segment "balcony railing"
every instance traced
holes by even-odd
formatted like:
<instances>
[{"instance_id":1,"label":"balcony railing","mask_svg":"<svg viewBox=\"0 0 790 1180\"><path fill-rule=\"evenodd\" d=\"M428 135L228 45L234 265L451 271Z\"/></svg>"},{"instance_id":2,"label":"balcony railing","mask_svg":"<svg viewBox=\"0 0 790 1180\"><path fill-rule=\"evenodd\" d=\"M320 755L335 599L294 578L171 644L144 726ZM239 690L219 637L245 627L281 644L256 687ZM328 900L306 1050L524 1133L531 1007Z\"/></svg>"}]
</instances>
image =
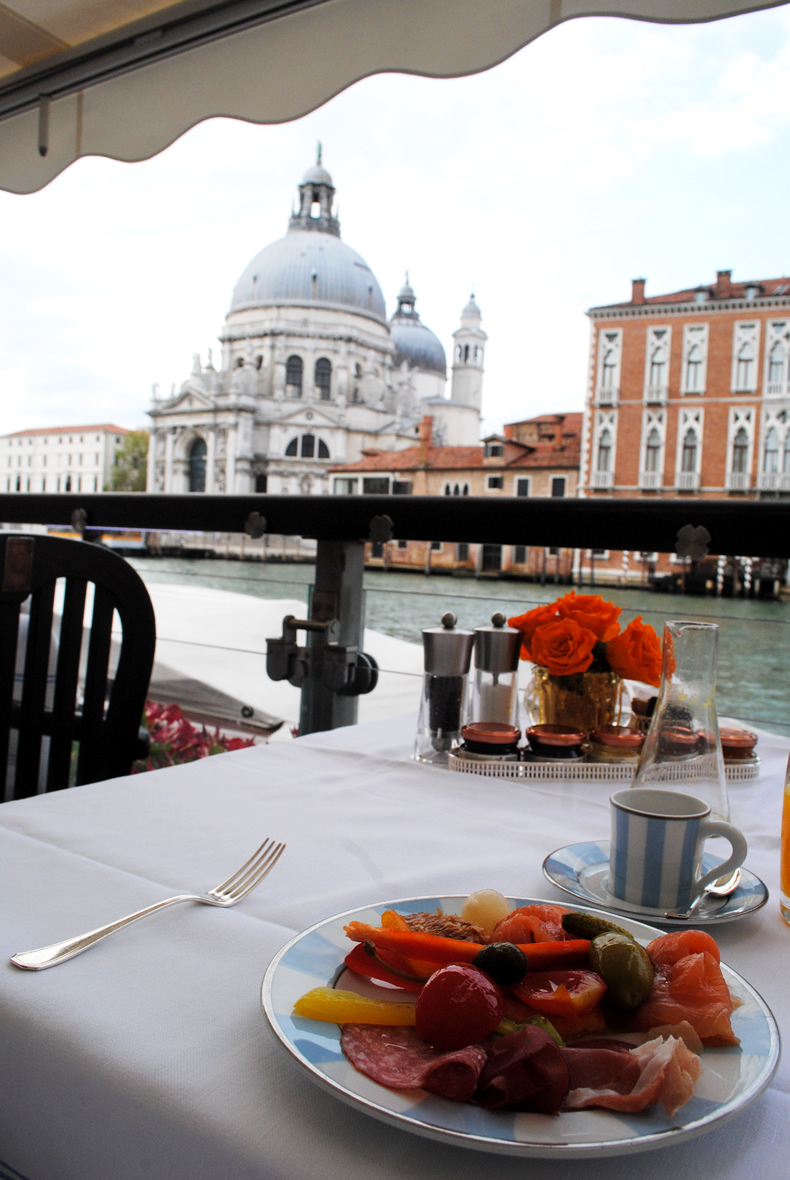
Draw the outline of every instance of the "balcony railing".
<instances>
[{"instance_id":1,"label":"balcony railing","mask_svg":"<svg viewBox=\"0 0 790 1180\"><path fill-rule=\"evenodd\" d=\"M781 396L787 394L787 386L786 382L783 381L779 382L766 382L766 395L771 396Z\"/></svg>"},{"instance_id":2,"label":"balcony railing","mask_svg":"<svg viewBox=\"0 0 790 1180\"><path fill-rule=\"evenodd\" d=\"M679 531L689 524L708 531L710 554L748 554L765 558L790 558L790 500L696 500L692 508L681 498L541 498L501 496L492 513L490 497L404 496L372 495L342 496L87 494L54 495L0 493L0 520L9 524L53 526L80 531L86 536L115 528L156 532L205 532L308 537L317 540L315 580L310 627L314 646L324 635L323 666L320 659L304 673L300 727L302 734L356 722L357 697L343 693L349 672L362 648L362 587L365 542L394 540L474 542L580 549L675 553ZM287 672L290 648L286 636L275 647ZM696 473L678 473L697 482Z\"/></svg>"},{"instance_id":3,"label":"balcony railing","mask_svg":"<svg viewBox=\"0 0 790 1180\"><path fill-rule=\"evenodd\" d=\"M668 393L668 389L666 385L648 385L645 389L645 401L652 404L666 404Z\"/></svg>"},{"instance_id":4,"label":"balcony railing","mask_svg":"<svg viewBox=\"0 0 790 1180\"><path fill-rule=\"evenodd\" d=\"M594 489L602 490L610 490L614 485L614 473L610 471L594 471L591 477L591 484Z\"/></svg>"},{"instance_id":5,"label":"balcony railing","mask_svg":"<svg viewBox=\"0 0 790 1180\"><path fill-rule=\"evenodd\" d=\"M605 405L612 406L617 404L619 396L619 387L605 387L601 386L597 392L596 399L599 405Z\"/></svg>"},{"instance_id":6,"label":"balcony railing","mask_svg":"<svg viewBox=\"0 0 790 1180\"><path fill-rule=\"evenodd\" d=\"M790 491L790 472L761 472L758 478L758 485L761 490L770 491Z\"/></svg>"},{"instance_id":7,"label":"balcony railing","mask_svg":"<svg viewBox=\"0 0 790 1180\"><path fill-rule=\"evenodd\" d=\"M693 471L678 471L676 474L676 486L677 490L690 491L698 490L700 485L700 477L699 472Z\"/></svg>"},{"instance_id":8,"label":"balcony railing","mask_svg":"<svg viewBox=\"0 0 790 1180\"><path fill-rule=\"evenodd\" d=\"M749 490L750 484L750 475L746 472L737 472L731 471L726 474L725 482L727 490L734 492L744 492Z\"/></svg>"},{"instance_id":9,"label":"balcony railing","mask_svg":"<svg viewBox=\"0 0 790 1180\"><path fill-rule=\"evenodd\" d=\"M658 471L641 470L639 474L639 488L645 491L653 491L661 489L663 485L663 480L662 473Z\"/></svg>"}]
</instances>

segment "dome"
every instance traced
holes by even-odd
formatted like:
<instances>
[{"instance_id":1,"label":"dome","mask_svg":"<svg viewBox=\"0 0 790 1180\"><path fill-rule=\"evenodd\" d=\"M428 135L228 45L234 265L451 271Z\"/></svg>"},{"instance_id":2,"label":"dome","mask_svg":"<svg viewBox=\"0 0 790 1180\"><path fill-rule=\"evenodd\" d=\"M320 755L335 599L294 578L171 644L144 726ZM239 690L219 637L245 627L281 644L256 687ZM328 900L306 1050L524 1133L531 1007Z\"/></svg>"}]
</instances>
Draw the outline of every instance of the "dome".
<instances>
[{"instance_id":1,"label":"dome","mask_svg":"<svg viewBox=\"0 0 790 1180\"><path fill-rule=\"evenodd\" d=\"M470 317L474 317L481 318L481 311L475 300L474 292L472 293L468 302L461 313L463 318Z\"/></svg>"},{"instance_id":2,"label":"dome","mask_svg":"<svg viewBox=\"0 0 790 1180\"><path fill-rule=\"evenodd\" d=\"M231 313L258 307L281 305L322 305L363 314L384 323L386 319L384 298L376 278L364 260L335 234L292 227L285 237L271 244L258 253L243 272L234 289L231 302Z\"/></svg>"},{"instance_id":3,"label":"dome","mask_svg":"<svg viewBox=\"0 0 790 1180\"><path fill-rule=\"evenodd\" d=\"M393 358L394 367L399 367L405 360L409 367L424 371L437 373L446 378L446 358L443 346L434 333L420 321L419 315L414 309L416 298L414 291L409 282L407 274L405 283L398 295L398 307L390 321L390 334L396 349Z\"/></svg>"},{"instance_id":4,"label":"dome","mask_svg":"<svg viewBox=\"0 0 790 1180\"><path fill-rule=\"evenodd\" d=\"M328 172L319 162L307 170L302 179L301 185L312 184L321 184L333 188L333 183L331 175Z\"/></svg>"}]
</instances>

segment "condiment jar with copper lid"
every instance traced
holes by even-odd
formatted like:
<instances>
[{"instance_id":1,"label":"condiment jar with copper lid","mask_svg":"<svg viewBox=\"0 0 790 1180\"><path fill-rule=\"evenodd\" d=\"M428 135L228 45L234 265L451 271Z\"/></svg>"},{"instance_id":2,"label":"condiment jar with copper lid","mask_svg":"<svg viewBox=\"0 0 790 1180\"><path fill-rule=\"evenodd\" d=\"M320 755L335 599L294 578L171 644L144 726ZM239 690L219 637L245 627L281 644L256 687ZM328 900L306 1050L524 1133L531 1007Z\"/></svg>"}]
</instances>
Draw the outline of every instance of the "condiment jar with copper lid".
<instances>
[{"instance_id":1,"label":"condiment jar with copper lid","mask_svg":"<svg viewBox=\"0 0 790 1180\"><path fill-rule=\"evenodd\" d=\"M589 757L591 761L636 765L646 736L636 729L624 726L606 726L592 731L589 736Z\"/></svg>"},{"instance_id":2,"label":"condiment jar with copper lid","mask_svg":"<svg viewBox=\"0 0 790 1180\"><path fill-rule=\"evenodd\" d=\"M520 760L520 752L518 744L522 734L518 727L503 723L487 722L471 722L461 728L462 745L454 751L454 755L468 761L501 762L516 762Z\"/></svg>"},{"instance_id":3,"label":"condiment jar with copper lid","mask_svg":"<svg viewBox=\"0 0 790 1180\"><path fill-rule=\"evenodd\" d=\"M414 752L415 760L447 766L450 752L460 741L460 730L466 719L467 685L475 632L455 627L458 619L449 611L442 618L442 626L423 629L424 671L422 694Z\"/></svg>"},{"instance_id":4,"label":"condiment jar with copper lid","mask_svg":"<svg viewBox=\"0 0 790 1180\"><path fill-rule=\"evenodd\" d=\"M723 727L719 730L721 741L722 751L725 764L743 765L756 764L759 760L756 753L757 735L751 731L744 729L728 727Z\"/></svg>"},{"instance_id":5,"label":"condiment jar with copper lid","mask_svg":"<svg viewBox=\"0 0 790 1180\"><path fill-rule=\"evenodd\" d=\"M512 726L518 722L518 666L522 639L521 632L507 625L505 614L497 612L492 616L490 625L480 626L474 629L474 654L475 670L470 711L472 721L491 722Z\"/></svg>"},{"instance_id":6,"label":"condiment jar with copper lid","mask_svg":"<svg viewBox=\"0 0 790 1180\"><path fill-rule=\"evenodd\" d=\"M524 751L523 756L525 761L541 762L546 761L554 762L579 763L584 760L583 744L586 736L584 732L573 727L551 724L537 724L527 728L525 735L529 744L529 749Z\"/></svg>"}]
</instances>

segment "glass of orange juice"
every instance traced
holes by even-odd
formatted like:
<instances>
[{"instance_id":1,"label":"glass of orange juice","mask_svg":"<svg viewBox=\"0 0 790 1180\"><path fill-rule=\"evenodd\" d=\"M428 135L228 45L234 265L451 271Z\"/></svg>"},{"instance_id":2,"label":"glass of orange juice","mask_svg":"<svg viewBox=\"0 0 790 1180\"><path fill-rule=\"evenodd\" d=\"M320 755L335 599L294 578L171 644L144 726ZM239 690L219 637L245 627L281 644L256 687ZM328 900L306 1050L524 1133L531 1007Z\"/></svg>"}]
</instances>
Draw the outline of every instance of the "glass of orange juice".
<instances>
[{"instance_id":1,"label":"glass of orange juice","mask_svg":"<svg viewBox=\"0 0 790 1180\"><path fill-rule=\"evenodd\" d=\"M780 906L783 919L790 925L790 760L789 758L785 782L781 842L781 868L780 887L781 891Z\"/></svg>"}]
</instances>

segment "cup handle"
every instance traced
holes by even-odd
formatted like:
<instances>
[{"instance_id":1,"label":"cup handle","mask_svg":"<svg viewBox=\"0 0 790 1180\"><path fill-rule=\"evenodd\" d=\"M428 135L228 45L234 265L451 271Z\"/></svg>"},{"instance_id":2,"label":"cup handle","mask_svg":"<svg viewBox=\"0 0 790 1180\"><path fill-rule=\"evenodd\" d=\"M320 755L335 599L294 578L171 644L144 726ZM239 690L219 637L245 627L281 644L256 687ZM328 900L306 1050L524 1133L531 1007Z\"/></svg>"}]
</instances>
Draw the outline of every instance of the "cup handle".
<instances>
[{"instance_id":1,"label":"cup handle","mask_svg":"<svg viewBox=\"0 0 790 1180\"><path fill-rule=\"evenodd\" d=\"M727 860L699 878L696 884L695 897L699 896L709 884L720 878L731 874L737 868L743 864L747 856L748 846L744 835L740 830L725 821L713 820L704 820L700 827L699 839L701 844L713 836L724 836L731 845L731 855Z\"/></svg>"}]
</instances>

